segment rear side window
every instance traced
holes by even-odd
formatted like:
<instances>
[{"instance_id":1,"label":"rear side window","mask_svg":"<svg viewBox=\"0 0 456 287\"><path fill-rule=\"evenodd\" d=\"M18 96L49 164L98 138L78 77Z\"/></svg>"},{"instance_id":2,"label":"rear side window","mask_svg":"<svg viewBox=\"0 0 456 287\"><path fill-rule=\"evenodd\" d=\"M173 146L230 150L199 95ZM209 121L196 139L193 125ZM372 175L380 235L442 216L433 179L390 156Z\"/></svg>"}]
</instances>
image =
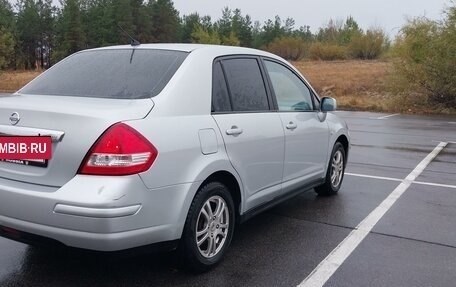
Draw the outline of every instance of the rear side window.
<instances>
[{"instance_id":1,"label":"rear side window","mask_svg":"<svg viewBox=\"0 0 456 287\"><path fill-rule=\"evenodd\" d=\"M225 79L222 68L220 62L216 62L213 69L213 74L212 107L212 112L227 112L231 111L231 105L228 91Z\"/></svg>"},{"instance_id":2,"label":"rear side window","mask_svg":"<svg viewBox=\"0 0 456 287\"><path fill-rule=\"evenodd\" d=\"M84 51L71 56L60 62L18 92L25 94L33 94L63 96L93 97L102 98L129 99L149 98L157 95L164 88L189 53L179 51L135 49L120 49L118 50L106 50Z\"/></svg>"},{"instance_id":3,"label":"rear side window","mask_svg":"<svg viewBox=\"0 0 456 287\"><path fill-rule=\"evenodd\" d=\"M269 104L265 86L258 62L256 59L250 58L241 58L237 59L231 59L223 60L222 63L231 97L232 109L234 111L265 111L269 110Z\"/></svg>"}]
</instances>

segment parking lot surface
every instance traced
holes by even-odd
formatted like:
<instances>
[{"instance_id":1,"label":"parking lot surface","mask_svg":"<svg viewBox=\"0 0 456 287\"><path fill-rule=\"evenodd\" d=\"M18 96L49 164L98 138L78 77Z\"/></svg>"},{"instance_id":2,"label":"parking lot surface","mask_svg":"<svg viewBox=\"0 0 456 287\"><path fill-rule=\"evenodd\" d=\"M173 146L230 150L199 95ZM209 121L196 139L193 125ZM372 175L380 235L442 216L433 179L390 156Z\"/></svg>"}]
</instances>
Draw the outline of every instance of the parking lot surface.
<instances>
[{"instance_id":1,"label":"parking lot surface","mask_svg":"<svg viewBox=\"0 0 456 287\"><path fill-rule=\"evenodd\" d=\"M225 259L216 269L202 275L194 275L179 269L174 254L147 254L125 257L102 256L85 252L45 250L0 238L0 286L265 286L393 286L454 286L456 277L456 127L456 118L413 116L341 111L336 113L348 122L352 139L352 147L343 185L338 195L331 197L318 197L313 190L305 191L300 195L249 220L238 229Z\"/></svg>"}]
</instances>

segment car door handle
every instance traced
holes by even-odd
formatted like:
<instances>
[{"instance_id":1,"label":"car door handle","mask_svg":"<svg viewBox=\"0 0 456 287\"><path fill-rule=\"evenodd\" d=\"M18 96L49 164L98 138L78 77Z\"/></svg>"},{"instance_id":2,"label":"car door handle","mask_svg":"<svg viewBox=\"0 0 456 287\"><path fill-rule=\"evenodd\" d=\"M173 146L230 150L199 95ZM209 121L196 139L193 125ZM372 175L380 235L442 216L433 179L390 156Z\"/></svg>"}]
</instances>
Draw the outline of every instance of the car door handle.
<instances>
[{"instance_id":1,"label":"car door handle","mask_svg":"<svg viewBox=\"0 0 456 287\"><path fill-rule=\"evenodd\" d=\"M290 130L293 130L297 128L297 124L296 124L292 122L288 122L290 123L286 125L286 128Z\"/></svg>"},{"instance_id":2,"label":"car door handle","mask_svg":"<svg viewBox=\"0 0 456 287\"><path fill-rule=\"evenodd\" d=\"M232 135L235 136L241 134L242 134L243 130L242 129L237 127L238 126L232 126L230 129L226 130L226 134L228 135Z\"/></svg>"}]
</instances>

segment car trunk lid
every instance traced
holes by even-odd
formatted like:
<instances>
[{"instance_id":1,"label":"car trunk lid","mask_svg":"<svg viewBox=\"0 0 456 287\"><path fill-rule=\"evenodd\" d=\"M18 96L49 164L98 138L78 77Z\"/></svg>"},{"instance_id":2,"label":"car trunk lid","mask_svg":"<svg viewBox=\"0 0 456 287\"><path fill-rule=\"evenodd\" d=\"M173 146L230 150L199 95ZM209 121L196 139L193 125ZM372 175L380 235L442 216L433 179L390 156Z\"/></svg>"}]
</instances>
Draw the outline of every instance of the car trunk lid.
<instances>
[{"instance_id":1,"label":"car trunk lid","mask_svg":"<svg viewBox=\"0 0 456 287\"><path fill-rule=\"evenodd\" d=\"M52 157L47 163L47 167L8 162L0 162L0 177L18 181L43 185L60 187L74 177L85 156L91 147L104 131L112 125L119 122L144 118L152 109L154 105L151 99L114 99L44 96L40 95L25 95L16 94L0 98L0 134L26 136L49 135L53 138L52 145ZM10 118L13 113L17 113L21 119L14 127L10 122Z\"/></svg>"}]
</instances>

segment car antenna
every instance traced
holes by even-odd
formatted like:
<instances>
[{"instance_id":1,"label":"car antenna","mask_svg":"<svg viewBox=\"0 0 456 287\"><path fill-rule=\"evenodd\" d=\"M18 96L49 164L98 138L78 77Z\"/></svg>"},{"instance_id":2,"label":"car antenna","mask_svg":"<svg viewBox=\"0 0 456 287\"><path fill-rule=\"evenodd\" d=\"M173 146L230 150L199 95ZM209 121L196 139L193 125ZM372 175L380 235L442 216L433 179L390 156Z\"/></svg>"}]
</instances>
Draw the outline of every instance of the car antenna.
<instances>
[{"instance_id":1,"label":"car antenna","mask_svg":"<svg viewBox=\"0 0 456 287\"><path fill-rule=\"evenodd\" d=\"M131 35L122 28L120 24L117 23L117 25L122 32L129 38L130 38L130 45L133 46L137 46L141 44L138 40L134 39Z\"/></svg>"}]
</instances>

